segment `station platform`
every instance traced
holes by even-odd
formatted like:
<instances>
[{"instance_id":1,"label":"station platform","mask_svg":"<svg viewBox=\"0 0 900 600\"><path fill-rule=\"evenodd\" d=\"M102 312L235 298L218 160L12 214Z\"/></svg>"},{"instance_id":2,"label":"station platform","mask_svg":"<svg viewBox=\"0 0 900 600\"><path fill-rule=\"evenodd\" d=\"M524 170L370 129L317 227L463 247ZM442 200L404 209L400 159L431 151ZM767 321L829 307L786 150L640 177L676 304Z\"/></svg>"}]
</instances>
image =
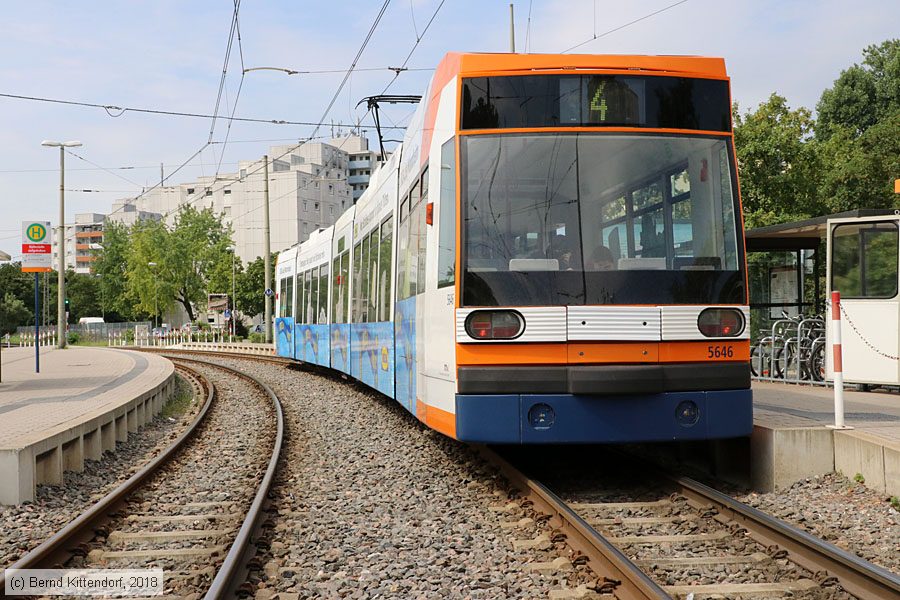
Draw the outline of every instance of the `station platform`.
<instances>
[{"instance_id":1,"label":"station platform","mask_svg":"<svg viewBox=\"0 0 900 600\"><path fill-rule=\"evenodd\" d=\"M65 349L41 348L40 374L35 373L34 348L3 348L0 354L2 377L0 384L0 504L15 504L34 499L36 484L61 484L65 470L81 471L86 459L98 460L104 451L114 451L117 442L127 440L128 434L151 420L175 390L174 365L167 359L150 354L111 348L71 347Z\"/></svg>"},{"instance_id":2,"label":"station platform","mask_svg":"<svg viewBox=\"0 0 900 600\"><path fill-rule=\"evenodd\" d=\"M900 395L893 393L844 391L845 424L853 429L836 430L827 426L834 423L834 402L832 388L754 381L752 386L754 401L754 428L750 440L751 484L754 489L765 492L781 489L808 477L838 471L851 478L859 474L864 477L866 486L891 496L900 496Z\"/></svg>"}]
</instances>

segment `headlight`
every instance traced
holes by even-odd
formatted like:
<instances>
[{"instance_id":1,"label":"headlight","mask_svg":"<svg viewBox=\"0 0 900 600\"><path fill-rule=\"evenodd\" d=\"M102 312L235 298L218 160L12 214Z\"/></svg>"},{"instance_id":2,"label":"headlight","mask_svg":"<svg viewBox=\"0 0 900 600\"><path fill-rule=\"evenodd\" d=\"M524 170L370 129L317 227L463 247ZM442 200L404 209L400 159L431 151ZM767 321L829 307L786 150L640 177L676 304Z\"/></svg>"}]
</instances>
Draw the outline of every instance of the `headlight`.
<instances>
[{"instance_id":1,"label":"headlight","mask_svg":"<svg viewBox=\"0 0 900 600\"><path fill-rule=\"evenodd\" d=\"M521 314L515 311L497 310L484 310L473 312L467 317L465 327L467 332L473 339L488 340L500 339L507 340L516 338L524 331L525 321Z\"/></svg>"},{"instance_id":2,"label":"headlight","mask_svg":"<svg viewBox=\"0 0 900 600\"><path fill-rule=\"evenodd\" d=\"M726 308L709 308L700 313L698 320L698 328L703 335L707 337L735 337L739 335L743 332L745 324L742 312L736 309Z\"/></svg>"}]
</instances>

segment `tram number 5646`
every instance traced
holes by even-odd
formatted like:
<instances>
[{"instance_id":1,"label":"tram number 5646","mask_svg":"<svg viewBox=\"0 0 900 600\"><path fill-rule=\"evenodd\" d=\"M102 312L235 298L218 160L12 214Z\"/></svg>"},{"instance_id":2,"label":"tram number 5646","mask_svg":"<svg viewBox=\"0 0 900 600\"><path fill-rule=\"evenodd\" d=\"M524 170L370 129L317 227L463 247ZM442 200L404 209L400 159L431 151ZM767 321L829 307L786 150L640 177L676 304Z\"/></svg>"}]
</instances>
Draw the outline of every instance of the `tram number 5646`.
<instances>
[{"instance_id":1,"label":"tram number 5646","mask_svg":"<svg viewBox=\"0 0 900 600\"><path fill-rule=\"evenodd\" d=\"M717 359L732 358L734 354L733 346L729 345L715 346L711 345L707 347L708 354L708 358L712 359L713 358Z\"/></svg>"}]
</instances>

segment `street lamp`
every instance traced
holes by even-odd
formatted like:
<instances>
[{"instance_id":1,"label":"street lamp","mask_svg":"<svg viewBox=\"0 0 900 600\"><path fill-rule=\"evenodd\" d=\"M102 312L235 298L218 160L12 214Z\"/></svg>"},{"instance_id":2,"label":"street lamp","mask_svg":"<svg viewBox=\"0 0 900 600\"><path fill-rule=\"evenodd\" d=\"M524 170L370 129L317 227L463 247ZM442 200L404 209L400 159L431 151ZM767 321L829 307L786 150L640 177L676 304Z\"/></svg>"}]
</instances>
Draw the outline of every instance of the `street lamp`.
<instances>
[{"instance_id":1,"label":"street lamp","mask_svg":"<svg viewBox=\"0 0 900 600\"><path fill-rule=\"evenodd\" d=\"M155 306L155 310L154 319L155 323L154 328L158 328L158 283L156 275L155 268L153 269L154 275L154 284ZM153 267L157 266L157 262L148 262L148 266Z\"/></svg>"},{"instance_id":2,"label":"street lamp","mask_svg":"<svg viewBox=\"0 0 900 600\"><path fill-rule=\"evenodd\" d=\"M64 158L65 148L82 146L81 141L68 141L64 142L48 140L43 140L41 145L47 147L60 147L60 194L58 248L58 304L57 327L58 347L62 349L66 347L65 328L65 308L64 304L65 292L65 256L66 250L65 227L64 192Z\"/></svg>"},{"instance_id":3,"label":"street lamp","mask_svg":"<svg viewBox=\"0 0 900 600\"><path fill-rule=\"evenodd\" d=\"M226 249L232 253L232 296L231 319L231 325L232 337L236 336L236 304L235 281L235 261L236 249L234 246L230 246Z\"/></svg>"}]
</instances>

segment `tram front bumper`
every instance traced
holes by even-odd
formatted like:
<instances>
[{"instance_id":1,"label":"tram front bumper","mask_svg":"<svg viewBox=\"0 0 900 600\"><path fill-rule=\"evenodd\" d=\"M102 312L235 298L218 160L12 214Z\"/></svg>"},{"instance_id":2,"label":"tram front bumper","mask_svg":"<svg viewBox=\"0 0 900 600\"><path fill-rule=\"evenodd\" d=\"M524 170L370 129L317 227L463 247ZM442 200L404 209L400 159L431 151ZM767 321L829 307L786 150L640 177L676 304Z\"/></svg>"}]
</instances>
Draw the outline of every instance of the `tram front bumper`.
<instances>
[{"instance_id":1,"label":"tram front bumper","mask_svg":"<svg viewBox=\"0 0 900 600\"><path fill-rule=\"evenodd\" d=\"M545 443L612 443L715 439L748 436L752 429L752 393L750 389L671 392L653 394L609 395L561 394L456 394L456 436L460 441L487 443L536 444Z\"/></svg>"}]
</instances>

